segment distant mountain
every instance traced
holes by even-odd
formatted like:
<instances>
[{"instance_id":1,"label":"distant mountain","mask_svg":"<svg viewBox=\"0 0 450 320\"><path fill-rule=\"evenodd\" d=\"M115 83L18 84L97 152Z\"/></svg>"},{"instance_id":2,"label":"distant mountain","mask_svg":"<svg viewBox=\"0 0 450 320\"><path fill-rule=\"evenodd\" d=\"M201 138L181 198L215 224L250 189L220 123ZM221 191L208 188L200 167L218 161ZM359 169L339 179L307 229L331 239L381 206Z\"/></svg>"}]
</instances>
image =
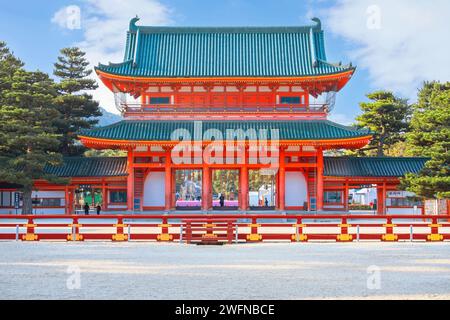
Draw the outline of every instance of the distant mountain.
<instances>
[{"instance_id":1,"label":"distant mountain","mask_svg":"<svg viewBox=\"0 0 450 320\"><path fill-rule=\"evenodd\" d=\"M106 126L117 122L122 120L123 118L122 116L112 113L108 111L101 107L99 107L103 115L97 118L99 121L97 125L98 126Z\"/></svg>"}]
</instances>

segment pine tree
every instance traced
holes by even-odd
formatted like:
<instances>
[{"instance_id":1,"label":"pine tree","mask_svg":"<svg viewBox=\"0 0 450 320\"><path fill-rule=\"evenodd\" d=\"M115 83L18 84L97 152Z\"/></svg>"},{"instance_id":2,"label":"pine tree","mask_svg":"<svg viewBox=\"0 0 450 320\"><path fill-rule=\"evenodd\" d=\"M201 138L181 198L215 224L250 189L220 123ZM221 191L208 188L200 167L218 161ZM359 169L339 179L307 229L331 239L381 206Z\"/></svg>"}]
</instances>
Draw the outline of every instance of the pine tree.
<instances>
[{"instance_id":1,"label":"pine tree","mask_svg":"<svg viewBox=\"0 0 450 320\"><path fill-rule=\"evenodd\" d=\"M7 48L3 45L0 60L0 82L3 86L0 95L0 181L19 184L23 193L23 205L22 214L32 214L32 192L34 180L41 179L57 183L64 183L65 180L45 173L45 165L57 165L61 163L61 156L55 152L59 142L52 126L53 119L59 115L52 103L57 94L54 83L47 75L41 72L28 72L22 69L22 63L13 57Z\"/></svg>"},{"instance_id":2,"label":"pine tree","mask_svg":"<svg viewBox=\"0 0 450 320\"><path fill-rule=\"evenodd\" d=\"M419 156L430 157L423 170L418 174L408 174L402 181L402 186L408 190L426 198L450 198L450 82L443 83L435 82L426 82L419 92L417 104L414 105L414 112L411 121L411 127L410 131L406 136L406 141L409 151L412 155Z\"/></svg>"},{"instance_id":3,"label":"pine tree","mask_svg":"<svg viewBox=\"0 0 450 320\"><path fill-rule=\"evenodd\" d=\"M72 48L65 48L60 51L61 55L58 57L58 61L54 65L54 74L60 81L58 85L59 96L56 99L56 105L61 116L55 121L57 128L57 133L61 134L60 143L60 152L66 156L82 155L85 150L83 146L77 142L77 133L82 129L89 129L99 121L95 118L102 115L97 101L94 101L92 96L85 91L97 89L96 81L89 78L93 70L88 69L89 64L85 57L85 53L78 48L74 47Z\"/></svg>"},{"instance_id":4,"label":"pine tree","mask_svg":"<svg viewBox=\"0 0 450 320\"><path fill-rule=\"evenodd\" d=\"M356 126L359 128L368 128L374 133L371 141L367 147L360 150L358 154L384 156L389 149L397 143L404 140L404 135L408 128L408 124L410 116L410 107L406 100L396 97L392 92L382 91L378 91L368 94L367 97L373 101L360 103L360 107L363 113L355 119L357 120Z\"/></svg>"},{"instance_id":5,"label":"pine tree","mask_svg":"<svg viewBox=\"0 0 450 320\"><path fill-rule=\"evenodd\" d=\"M2 91L8 89L11 84L12 77L16 71L23 67L23 62L14 56L10 51L5 42L0 41L0 79L2 80L0 83L0 95Z\"/></svg>"}]
</instances>

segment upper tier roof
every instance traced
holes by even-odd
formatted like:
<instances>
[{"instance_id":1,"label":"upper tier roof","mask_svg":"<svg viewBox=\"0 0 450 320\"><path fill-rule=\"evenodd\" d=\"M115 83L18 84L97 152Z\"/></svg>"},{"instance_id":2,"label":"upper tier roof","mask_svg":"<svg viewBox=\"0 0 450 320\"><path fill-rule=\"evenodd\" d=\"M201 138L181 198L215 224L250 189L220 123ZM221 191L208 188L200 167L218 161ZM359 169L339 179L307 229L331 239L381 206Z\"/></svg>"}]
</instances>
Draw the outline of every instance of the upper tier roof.
<instances>
[{"instance_id":1,"label":"upper tier roof","mask_svg":"<svg viewBox=\"0 0 450 320\"><path fill-rule=\"evenodd\" d=\"M169 78L248 77L293 77L316 76L336 74L355 70L352 66L344 66L327 62L324 43L324 36L319 19L315 18L315 25L299 27L160 27L136 26L137 18L131 20L126 42L124 62L115 64L104 65L100 63L96 70L110 74L123 76L157 78Z\"/></svg>"}]
</instances>

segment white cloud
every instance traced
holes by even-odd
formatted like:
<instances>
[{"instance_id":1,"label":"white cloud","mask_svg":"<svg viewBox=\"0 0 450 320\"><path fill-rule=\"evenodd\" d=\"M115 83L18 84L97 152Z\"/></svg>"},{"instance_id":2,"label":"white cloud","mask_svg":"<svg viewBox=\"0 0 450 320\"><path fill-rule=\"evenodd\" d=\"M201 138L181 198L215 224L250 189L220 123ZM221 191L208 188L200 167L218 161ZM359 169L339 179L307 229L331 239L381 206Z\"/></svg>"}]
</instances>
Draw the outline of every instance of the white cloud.
<instances>
[{"instance_id":1,"label":"white cloud","mask_svg":"<svg viewBox=\"0 0 450 320\"><path fill-rule=\"evenodd\" d=\"M410 98L414 98L423 80L437 80L446 81L450 80L450 43L448 34L450 30L450 1L446 0L425 1L419 0L338 0L332 7L324 11L326 27L332 32L349 40L356 49L348 54L359 67L368 69L373 87L393 90Z\"/></svg>"},{"instance_id":2,"label":"white cloud","mask_svg":"<svg viewBox=\"0 0 450 320\"><path fill-rule=\"evenodd\" d=\"M118 62L123 61L125 41L130 19L137 15L141 18L138 24L147 25L166 25L172 22L170 18L171 10L156 0L84 0L81 5L81 28L83 31L83 41L74 44L86 52L86 56L92 67L99 63ZM93 92L94 98L100 101L101 106L111 112L117 113L115 107L113 94L99 81L99 88ZM68 11L66 7L59 10L53 17L52 22L64 27L64 13Z\"/></svg>"},{"instance_id":3,"label":"white cloud","mask_svg":"<svg viewBox=\"0 0 450 320\"><path fill-rule=\"evenodd\" d=\"M69 30L77 29L81 29L81 11L79 6L73 5L68 6L64 7L57 11L52 18L50 22L57 24L62 28L71 29Z\"/></svg>"}]
</instances>

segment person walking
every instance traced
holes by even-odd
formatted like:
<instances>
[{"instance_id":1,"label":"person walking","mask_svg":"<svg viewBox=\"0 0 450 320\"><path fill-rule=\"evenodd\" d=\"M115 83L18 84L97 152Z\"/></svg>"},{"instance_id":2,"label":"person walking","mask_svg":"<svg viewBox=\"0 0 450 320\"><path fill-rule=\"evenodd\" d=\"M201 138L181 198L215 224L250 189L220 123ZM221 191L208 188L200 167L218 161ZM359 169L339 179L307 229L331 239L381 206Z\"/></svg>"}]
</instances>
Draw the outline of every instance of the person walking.
<instances>
[{"instance_id":1,"label":"person walking","mask_svg":"<svg viewBox=\"0 0 450 320\"><path fill-rule=\"evenodd\" d=\"M100 204L97 204L96 209L97 215L100 215L101 211L101 209L102 209Z\"/></svg>"},{"instance_id":2,"label":"person walking","mask_svg":"<svg viewBox=\"0 0 450 320\"><path fill-rule=\"evenodd\" d=\"M89 203L85 203L84 208L85 215L89 215L90 206L87 204Z\"/></svg>"},{"instance_id":3,"label":"person walking","mask_svg":"<svg viewBox=\"0 0 450 320\"><path fill-rule=\"evenodd\" d=\"M225 198L223 193L222 192L219 198L220 206L220 207L224 207L224 202Z\"/></svg>"}]
</instances>

